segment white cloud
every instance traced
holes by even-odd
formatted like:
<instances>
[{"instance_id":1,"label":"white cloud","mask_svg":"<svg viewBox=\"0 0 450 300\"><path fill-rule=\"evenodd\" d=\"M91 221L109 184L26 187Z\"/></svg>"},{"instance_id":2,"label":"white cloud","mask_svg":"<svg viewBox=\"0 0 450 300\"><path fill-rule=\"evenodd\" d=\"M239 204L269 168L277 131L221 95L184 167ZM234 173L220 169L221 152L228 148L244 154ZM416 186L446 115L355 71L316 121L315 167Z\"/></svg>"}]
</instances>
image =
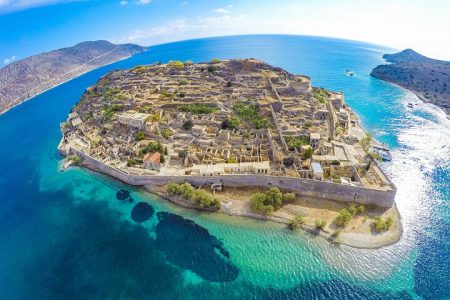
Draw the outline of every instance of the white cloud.
<instances>
[{"instance_id":1,"label":"white cloud","mask_svg":"<svg viewBox=\"0 0 450 300\"><path fill-rule=\"evenodd\" d=\"M139 43L145 45L150 45L193 38L240 34L298 34L334 37L365 41L390 46L399 49L412 48L421 53L434 58L450 60L450 39L442 38L448 35L448 28L450 28L450 20L447 13L450 9L450 2L446 0L436 0L440 9L432 8L424 4L409 5L411 0L399 0L395 3L389 2L390 9L386 11L387 0L379 0L383 5L378 2L364 1L364 5L353 1L341 2L338 7L334 5L326 6L317 2L289 2L275 6L259 7L249 10L250 14L233 12L228 14L223 13L206 17L179 19L168 22L152 28L141 28L131 33L127 38L118 39ZM227 5L222 9L229 10Z\"/></svg>"},{"instance_id":2,"label":"white cloud","mask_svg":"<svg viewBox=\"0 0 450 300\"><path fill-rule=\"evenodd\" d=\"M251 22L249 16L245 15L238 15L234 16L222 15L224 16L202 17L191 19L182 18L170 21L162 25L146 29L141 29L133 31L125 38L115 40L115 42L128 42L139 43L145 45L151 45L185 39L203 37L244 33L252 33L249 31L242 31L241 26L248 28Z\"/></svg>"},{"instance_id":3,"label":"white cloud","mask_svg":"<svg viewBox=\"0 0 450 300\"><path fill-rule=\"evenodd\" d=\"M10 12L12 11L23 10L34 7L45 6L54 4L65 3L83 1L81 0L0 0L0 12Z\"/></svg>"},{"instance_id":4,"label":"white cloud","mask_svg":"<svg viewBox=\"0 0 450 300\"><path fill-rule=\"evenodd\" d=\"M150 3L154 0L136 0L132 1L126 0L122 0L118 3L123 6L130 4L137 5L145 5Z\"/></svg>"},{"instance_id":5,"label":"white cloud","mask_svg":"<svg viewBox=\"0 0 450 300\"><path fill-rule=\"evenodd\" d=\"M230 12L230 10L229 9L221 8L216 8L218 9L213 9L213 12L220 14L225 14Z\"/></svg>"},{"instance_id":6,"label":"white cloud","mask_svg":"<svg viewBox=\"0 0 450 300\"><path fill-rule=\"evenodd\" d=\"M16 61L17 57L16 59L16 56L12 55L14 56L8 57L10 58L5 58L3 61L4 65L10 64L11 63L15 61ZM1 5L1 1L0 3Z\"/></svg>"}]
</instances>

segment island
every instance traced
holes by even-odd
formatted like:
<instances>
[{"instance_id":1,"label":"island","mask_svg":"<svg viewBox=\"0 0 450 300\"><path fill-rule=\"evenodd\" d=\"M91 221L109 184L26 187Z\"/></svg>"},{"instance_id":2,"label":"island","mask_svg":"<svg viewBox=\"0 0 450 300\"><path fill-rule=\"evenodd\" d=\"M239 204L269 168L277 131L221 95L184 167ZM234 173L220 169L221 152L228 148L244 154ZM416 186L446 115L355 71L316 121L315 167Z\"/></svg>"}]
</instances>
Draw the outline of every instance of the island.
<instances>
[{"instance_id":1,"label":"island","mask_svg":"<svg viewBox=\"0 0 450 300\"><path fill-rule=\"evenodd\" d=\"M89 87L61 127L63 136L58 147L60 153L67 158L63 168L76 164L111 176L131 185L142 186L150 192L186 207L285 223L293 229L301 228L323 236L335 242L361 248L376 248L396 242L401 236L400 218L394 202L396 187L383 172L376 161L381 158L372 148L379 144L361 129L357 117L345 102L343 93L312 87L310 77L295 75L256 59L238 59L224 60L214 59L206 63L173 61L113 71L101 78L95 86Z\"/></svg>"},{"instance_id":2,"label":"island","mask_svg":"<svg viewBox=\"0 0 450 300\"><path fill-rule=\"evenodd\" d=\"M83 42L71 47L61 49L43 53L17 61L0 68L0 114L5 112L17 105L51 88L99 67L121 60L146 50L146 48L133 44L122 44L118 45L102 40L94 41Z\"/></svg>"},{"instance_id":3,"label":"island","mask_svg":"<svg viewBox=\"0 0 450 300\"><path fill-rule=\"evenodd\" d=\"M450 62L432 59L424 56L411 49L407 49L398 53L392 54L386 54L382 57L391 64L380 65L373 69L371 75L377 78L393 83L409 90L416 94L422 101L431 103L443 109L449 116L450 112Z\"/></svg>"}]
</instances>

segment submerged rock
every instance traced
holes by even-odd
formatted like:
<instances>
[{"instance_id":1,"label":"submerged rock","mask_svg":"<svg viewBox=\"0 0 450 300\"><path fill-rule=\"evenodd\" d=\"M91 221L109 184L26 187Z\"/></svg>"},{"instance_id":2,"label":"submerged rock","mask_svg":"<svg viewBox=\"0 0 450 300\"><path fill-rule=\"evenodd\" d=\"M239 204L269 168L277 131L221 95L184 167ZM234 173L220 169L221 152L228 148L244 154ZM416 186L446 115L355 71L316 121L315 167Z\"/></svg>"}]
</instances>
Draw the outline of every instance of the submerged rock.
<instances>
[{"instance_id":1,"label":"submerged rock","mask_svg":"<svg viewBox=\"0 0 450 300\"><path fill-rule=\"evenodd\" d=\"M154 210L152 206L145 202L138 202L133 208L131 214L132 219L136 222L143 222L151 218L154 212Z\"/></svg>"},{"instance_id":2,"label":"submerged rock","mask_svg":"<svg viewBox=\"0 0 450 300\"><path fill-rule=\"evenodd\" d=\"M129 198L130 198L130 192L127 190L122 189L120 190L116 193L116 197L117 199L123 201L121 200L125 200Z\"/></svg>"},{"instance_id":3,"label":"submerged rock","mask_svg":"<svg viewBox=\"0 0 450 300\"><path fill-rule=\"evenodd\" d=\"M206 280L217 282L223 282L232 281L237 278L239 271L237 267L231 262L229 254L221 242L214 236L210 234L208 230L192 221L177 215L166 212L157 212L159 222L156 227L156 247L165 253L168 260L182 268L191 270Z\"/></svg>"}]
</instances>

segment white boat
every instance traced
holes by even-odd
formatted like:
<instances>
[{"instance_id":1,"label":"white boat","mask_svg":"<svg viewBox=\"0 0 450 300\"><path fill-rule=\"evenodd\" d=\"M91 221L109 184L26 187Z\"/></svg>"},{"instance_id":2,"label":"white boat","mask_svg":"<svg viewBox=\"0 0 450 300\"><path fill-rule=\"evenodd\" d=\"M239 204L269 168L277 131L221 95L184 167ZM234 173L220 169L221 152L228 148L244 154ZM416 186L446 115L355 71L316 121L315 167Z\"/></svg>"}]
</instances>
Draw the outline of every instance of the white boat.
<instances>
[{"instance_id":1,"label":"white boat","mask_svg":"<svg viewBox=\"0 0 450 300\"><path fill-rule=\"evenodd\" d=\"M391 161L392 159L392 157L390 153L390 150L385 146L384 145L380 146L373 145L372 147L374 152L380 155L383 161Z\"/></svg>"},{"instance_id":2,"label":"white boat","mask_svg":"<svg viewBox=\"0 0 450 300\"><path fill-rule=\"evenodd\" d=\"M354 72L351 70L347 69L346 72L347 76L354 76Z\"/></svg>"}]
</instances>

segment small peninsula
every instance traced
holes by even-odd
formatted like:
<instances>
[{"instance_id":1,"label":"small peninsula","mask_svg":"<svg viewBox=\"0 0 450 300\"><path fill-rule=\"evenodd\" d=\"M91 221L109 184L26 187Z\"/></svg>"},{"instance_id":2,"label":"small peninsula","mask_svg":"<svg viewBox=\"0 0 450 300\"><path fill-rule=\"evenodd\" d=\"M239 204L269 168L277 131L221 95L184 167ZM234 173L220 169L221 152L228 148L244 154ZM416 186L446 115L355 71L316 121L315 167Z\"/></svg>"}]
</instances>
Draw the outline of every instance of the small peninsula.
<instances>
[{"instance_id":1,"label":"small peninsula","mask_svg":"<svg viewBox=\"0 0 450 300\"><path fill-rule=\"evenodd\" d=\"M436 105L443 109L449 116L450 112L450 62L432 59L424 56L411 49L407 49L398 53L392 54L386 54L382 57L391 64L380 65L372 70L371 75L377 78L396 84L413 92L422 100Z\"/></svg>"},{"instance_id":2,"label":"small peninsula","mask_svg":"<svg viewBox=\"0 0 450 300\"><path fill-rule=\"evenodd\" d=\"M97 68L123 59L146 50L146 48L135 44L115 44L102 40L97 41L89 41L80 43L74 46L40 54L17 61L0 68L0 113L3 113L15 106L49 89L75 77Z\"/></svg>"},{"instance_id":3,"label":"small peninsula","mask_svg":"<svg viewBox=\"0 0 450 300\"><path fill-rule=\"evenodd\" d=\"M343 93L312 87L310 78L303 75L295 75L256 59L240 59L222 60L215 59L206 63L173 61L113 71L101 78L95 86L89 87L61 127L63 136L58 148L60 153L67 157L63 168L76 164L109 175L132 185L142 186L147 190L184 207L213 211L289 224L292 229L302 228L325 237L334 242L362 248L376 248L397 242L401 234L400 217L394 203L396 188L377 164L379 157L372 146L381 146L361 129L357 117L345 102Z\"/></svg>"}]
</instances>

